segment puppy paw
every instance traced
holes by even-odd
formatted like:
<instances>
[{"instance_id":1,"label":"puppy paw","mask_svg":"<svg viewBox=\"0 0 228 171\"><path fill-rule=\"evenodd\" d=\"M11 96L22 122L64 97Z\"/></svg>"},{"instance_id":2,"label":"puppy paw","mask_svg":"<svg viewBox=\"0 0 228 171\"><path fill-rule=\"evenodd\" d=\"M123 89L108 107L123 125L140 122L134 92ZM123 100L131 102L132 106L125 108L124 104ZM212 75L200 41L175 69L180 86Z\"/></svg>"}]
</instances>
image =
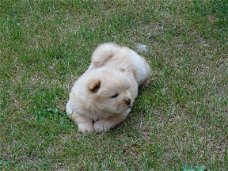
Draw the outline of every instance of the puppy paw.
<instances>
[{"instance_id":1,"label":"puppy paw","mask_svg":"<svg viewBox=\"0 0 228 171\"><path fill-rule=\"evenodd\" d=\"M92 124L79 124L78 127L78 131L82 133L91 133L95 130L94 129Z\"/></svg>"},{"instance_id":2,"label":"puppy paw","mask_svg":"<svg viewBox=\"0 0 228 171\"><path fill-rule=\"evenodd\" d=\"M95 132L99 133L100 132L104 132L110 129L111 127L110 123L105 121L106 120L100 120L94 123L94 128Z\"/></svg>"}]
</instances>

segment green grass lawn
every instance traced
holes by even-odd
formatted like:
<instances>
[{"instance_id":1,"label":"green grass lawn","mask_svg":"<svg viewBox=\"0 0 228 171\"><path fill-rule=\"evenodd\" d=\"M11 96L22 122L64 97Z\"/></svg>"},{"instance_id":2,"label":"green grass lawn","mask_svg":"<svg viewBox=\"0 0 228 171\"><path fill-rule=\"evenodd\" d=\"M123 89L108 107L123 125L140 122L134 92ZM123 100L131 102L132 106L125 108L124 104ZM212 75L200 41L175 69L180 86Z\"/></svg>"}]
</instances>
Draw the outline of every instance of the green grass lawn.
<instances>
[{"instance_id":1,"label":"green grass lawn","mask_svg":"<svg viewBox=\"0 0 228 171\"><path fill-rule=\"evenodd\" d=\"M0 127L0 170L179 170L184 167L205 166L209 170L228 170L228 164L228 44L228 0L172 0L154 0L132 1L116 0L112 1L104 0L91 1L69 0L1 0L0 5ZM141 90L128 119L118 127L106 133L99 134L83 135L77 132L77 126L65 116L65 107L69 93L74 81L89 67L91 54L98 44L110 41L135 49L135 43L145 43L149 48L149 53L143 54L149 62L152 69L152 81L148 88Z\"/></svg>"}]
</instances>

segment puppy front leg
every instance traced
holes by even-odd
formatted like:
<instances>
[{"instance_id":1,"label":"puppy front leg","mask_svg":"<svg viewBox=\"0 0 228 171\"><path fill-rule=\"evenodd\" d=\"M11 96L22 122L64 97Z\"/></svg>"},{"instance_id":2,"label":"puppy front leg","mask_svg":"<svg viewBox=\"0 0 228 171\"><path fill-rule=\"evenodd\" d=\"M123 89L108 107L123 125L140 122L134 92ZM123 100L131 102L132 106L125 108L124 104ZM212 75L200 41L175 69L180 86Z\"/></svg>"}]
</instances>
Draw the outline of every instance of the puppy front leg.
<instances>
[{"instance_id":1,"label":"puppy front leg","mask_svg":"<svg viewBox=\"0 0 228 171\"><path fill-rule=\"evenodd\" d=\"M91 119L88 117L84 115L81 115L77 114L72 116L72 120L78 125L78 131L84 133L90 133L94 131L93 123L92 119Z\"/></svg>"},{"instance_id":2,"label":"puppy front leg","mask_svg":"<svg viewBox=\"0 0 228 171\"><path fill-rule=\"evenodd\" d=\"M94 128L95 132L100 132L110 130L108 129L113 128L119 124L126 119L127 115L128 114L123 114L121 115L115 115L108 118L99 120L94 123Z\"/></svg>"}]
</instances>

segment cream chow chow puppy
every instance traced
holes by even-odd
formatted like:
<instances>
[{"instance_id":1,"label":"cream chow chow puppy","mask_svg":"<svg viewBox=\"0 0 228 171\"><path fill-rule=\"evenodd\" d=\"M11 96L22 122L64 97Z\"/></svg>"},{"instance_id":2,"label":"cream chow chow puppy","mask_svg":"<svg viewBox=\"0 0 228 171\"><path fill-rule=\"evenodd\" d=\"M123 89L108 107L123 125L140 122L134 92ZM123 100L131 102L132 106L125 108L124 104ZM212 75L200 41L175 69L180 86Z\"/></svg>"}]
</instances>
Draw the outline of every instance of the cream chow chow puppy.
<instances>
[{"instance_id":1,"label":"cream chow chow puppy","mask_svg":"<svg viewBox=\"0 0 228 171\"><path fill-rule=\"evenodd\" d=\"M76 80L71 90L69 100L66 106L66 111L68 115L78 126L78 131L85 133L88 132L100 132L109 130L119 124L126 119L138 94L138 87L141 85L147 85L149 82L151 69L145 59L132 50L127 47L122 47L112 43L104 43L97 47L93 53L91 63L86 72Z\"/></svg>"}]
</instances>

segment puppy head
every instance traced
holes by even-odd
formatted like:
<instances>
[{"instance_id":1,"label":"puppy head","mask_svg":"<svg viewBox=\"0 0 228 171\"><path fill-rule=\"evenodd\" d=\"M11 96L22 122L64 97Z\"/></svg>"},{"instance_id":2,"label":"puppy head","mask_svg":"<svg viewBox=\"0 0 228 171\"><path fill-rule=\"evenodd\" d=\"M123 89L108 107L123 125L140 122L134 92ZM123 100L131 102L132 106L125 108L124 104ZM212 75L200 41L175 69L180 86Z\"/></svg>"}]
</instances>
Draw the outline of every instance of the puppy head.
<instances>
[{"instance_id":1,"label":"puppy head","mask_svg":"<svg viewBox=\"0 0 228 171\"><path fill-rule=\"evenodd\" d=\"M131 108L135 98L137 95L137 83L133 80L131 80L122 73L124 72L118 71L114 71L110 72L108 71L106 72L100 73L95 76L88 81L88 88L90 95L91 99L91 103L93 103L93 107L97 110L103 112L101 113L114 114L120 114L125 112L126 111L130 111Z\"/></svg>"}]
</instances>

